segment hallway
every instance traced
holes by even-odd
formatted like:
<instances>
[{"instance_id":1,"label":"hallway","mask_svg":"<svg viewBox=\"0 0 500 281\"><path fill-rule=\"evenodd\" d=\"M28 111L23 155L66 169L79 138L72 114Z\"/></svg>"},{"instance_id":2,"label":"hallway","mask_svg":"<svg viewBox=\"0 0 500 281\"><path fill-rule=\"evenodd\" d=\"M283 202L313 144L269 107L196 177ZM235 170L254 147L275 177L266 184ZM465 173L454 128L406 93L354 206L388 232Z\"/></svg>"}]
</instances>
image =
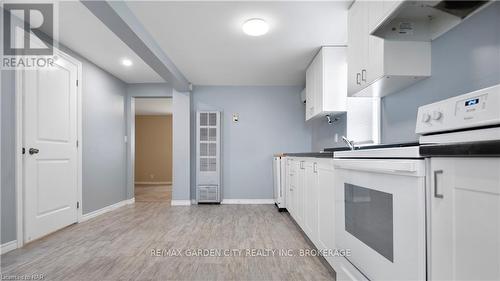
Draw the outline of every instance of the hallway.
<instances>
[{"instance_id":1,"label":"hallway","mask_svg":"<svg viewBox=\"0 0 500 281\"><path fill-rule=\"evenodd\" d=\"M135 202L170 202L172 198L172 185L145 185L135 184Z\"/></svg>"}]
</instances>

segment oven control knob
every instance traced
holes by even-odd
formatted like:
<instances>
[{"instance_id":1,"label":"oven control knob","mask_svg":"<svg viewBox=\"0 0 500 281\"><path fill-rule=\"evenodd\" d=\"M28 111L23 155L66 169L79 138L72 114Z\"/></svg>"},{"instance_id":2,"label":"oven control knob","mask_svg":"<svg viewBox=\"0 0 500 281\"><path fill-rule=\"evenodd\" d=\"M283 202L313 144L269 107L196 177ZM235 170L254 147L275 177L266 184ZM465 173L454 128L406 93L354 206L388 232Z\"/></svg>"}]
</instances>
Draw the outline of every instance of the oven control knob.
<instances>
[{"instance_id":1,"label":"oven control knob","mask_svg":"<svg viewBox=\"0 0 500 281\"><path fill-rule=\"evenodd\" d=\"M422 117L422 122L427 123L430 121L431 117L428 113L424 113Z\"/></svg>"},{"instance_id":2,"label":"oven control knob","mask_svg":"<svg viewBox=\"0 0 500 281\"><path fill-rule=\"evenodd\" d=\"M442 113L439 111L434 111L432 115L432 119L435 120L440 120L442 117Z\"/></svg>"}]
</instances>

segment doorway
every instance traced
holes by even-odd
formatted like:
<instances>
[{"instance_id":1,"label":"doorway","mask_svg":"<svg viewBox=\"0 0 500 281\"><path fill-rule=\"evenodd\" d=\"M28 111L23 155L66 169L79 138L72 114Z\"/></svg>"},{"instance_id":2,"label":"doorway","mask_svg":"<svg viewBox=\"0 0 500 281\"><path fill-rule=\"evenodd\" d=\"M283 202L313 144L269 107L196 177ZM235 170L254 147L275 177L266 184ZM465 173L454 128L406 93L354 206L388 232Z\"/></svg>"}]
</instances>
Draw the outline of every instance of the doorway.
<instances>
[{"instance_id":1,"label":"doorway","mask_svg":"<svg viewBox=\"0 0 500 281\"><path fill-rule=\"evenodd\" d=\"M135 183L134 194L136 202L166 202L170 204L172 199L173 155L173 148L172 98L135 98L135 169L134 173Z\"/></svg>"}]
</instances>

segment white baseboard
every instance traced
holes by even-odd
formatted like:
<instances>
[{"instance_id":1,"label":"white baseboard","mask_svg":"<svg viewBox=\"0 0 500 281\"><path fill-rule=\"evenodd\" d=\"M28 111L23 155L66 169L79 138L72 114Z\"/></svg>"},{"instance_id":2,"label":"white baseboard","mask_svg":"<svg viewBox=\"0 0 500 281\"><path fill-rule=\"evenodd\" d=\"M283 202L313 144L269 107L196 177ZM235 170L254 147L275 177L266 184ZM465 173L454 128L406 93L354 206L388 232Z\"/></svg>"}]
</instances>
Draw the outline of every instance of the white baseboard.
<instances>
[{"instance_id":1,"label":"white baseboard","mask_svg":"<svg viewBox=\"0 0 500 281\"><path fill-rule=\"evenodd\" d=\"M275 203L274 199L223 199L221 203L222 204L273 204Z\"/></svg>"},{"instance_id":2,"label":"white baseboard","mask_svg":"<svg viewBox=\"0 0 500 281\"><path fill-rule=\"evenodd\" d=\"M191 205L191 200L171 200L171 206L187 206Z\"/></svg>"},{"instance_id":3,"label":"white baseboard","mask_svg":"<svg viewBox=\"0 0 500 281\"><path fill-rule=\"evenodd\" d=\"M131 198L131 199L124 200L114 204L86 214L84 214L81 218L79 222L83 222L103 214L109 212L126 205L135 203L135 198Z\"/></svg>"},{"instance_id":4,"label":"white baseboard","mask_svg":"<svg viewBox=\"0 0 500 281\"><path fill-rule=\"evenodd\" d=\"M17 249L17 240L13 240L13 241L8 242L0 245L0 255L4 254L11 251L15 249Z\"/></svg>"},{"instance_id":5,"label":"white baseboard","mask_svg":"<svg viewBox=\"0 0 500 281\"><path fill-rule=\"evenodd\" d=\"M135 182L135 185L172 185L172 182Z\"/></svg>"}]
</instances>

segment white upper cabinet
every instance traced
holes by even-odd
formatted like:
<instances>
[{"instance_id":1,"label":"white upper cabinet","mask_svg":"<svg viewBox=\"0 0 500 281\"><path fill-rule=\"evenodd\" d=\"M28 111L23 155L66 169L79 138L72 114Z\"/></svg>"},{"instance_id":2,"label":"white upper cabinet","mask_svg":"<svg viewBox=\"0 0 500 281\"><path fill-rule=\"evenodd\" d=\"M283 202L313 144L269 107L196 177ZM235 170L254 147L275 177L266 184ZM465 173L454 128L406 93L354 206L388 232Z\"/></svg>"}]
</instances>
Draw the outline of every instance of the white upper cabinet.
<instances>
[{"instance_id":1,"label":"white upper cabinet","mask_svg":"<svg viewBox=\"0 0 500 281\"><path fill-rule=\"evenodd\" d=\"M385 17L396 4L396 2L370 1L356 1L349 10L348 17L348 49L347 53L348 71L348 96L372 96L381 97L398 91L414 83L431 75L431 49L430 42L389 41L370 35L371 27L376 26L380 19Z\"/></svg>"},{"instance_id":2,"label":"white upper cabinet","mask_svg":"<svg viewBox=\"0 0 500 281\"><path fill-rule=\"evenodd\" d=\"M306 106L305 119L308 120L313 118L330 114L333 115L346 111L347 99L347 72L346 47L339 46L337 47L322 47L319 52L313 60L306 71Z\"/></svg>"}]
</instances>

